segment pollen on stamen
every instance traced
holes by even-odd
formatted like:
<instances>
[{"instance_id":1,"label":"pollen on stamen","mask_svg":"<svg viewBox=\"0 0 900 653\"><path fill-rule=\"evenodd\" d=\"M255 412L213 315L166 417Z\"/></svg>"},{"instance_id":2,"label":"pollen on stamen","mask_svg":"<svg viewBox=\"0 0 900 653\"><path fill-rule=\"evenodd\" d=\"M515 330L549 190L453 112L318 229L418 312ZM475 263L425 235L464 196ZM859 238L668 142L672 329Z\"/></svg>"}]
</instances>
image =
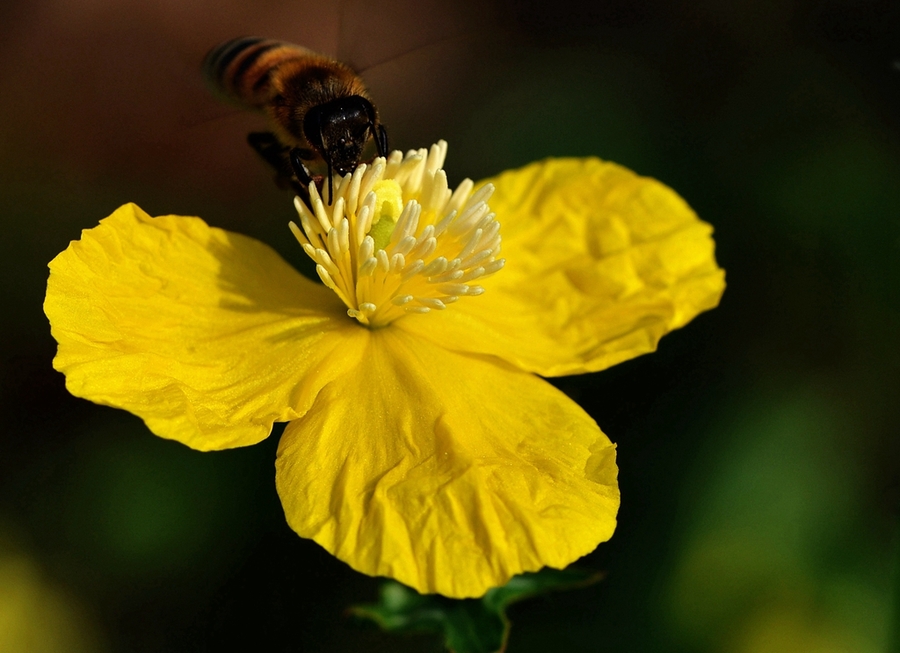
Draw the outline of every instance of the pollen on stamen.
<instances>
[{"instance_id":1,"label":"pollen on stamen","mask_svg":"<svg viewBox=\"0 0 900 653\"><path fill-rule=\"evenodd\" d=\"M346 303L349 315L370 328L382 327L405 315L444 310L457 301L484 293L484 286L471 284L499 271L506 262L500 258L500 225L487 203L494 189L489 183L477 189L467 178L452 192L442 168L448 145L442 140L428 150L409 151L405 156L396 151L367 165L363 163L351 174L335 181L334 201L326 205L314 184L309 187L309 204L295 199L300 224L290 223L292 233L315 264L320 279Z\"/></svg>"}]
</instances>

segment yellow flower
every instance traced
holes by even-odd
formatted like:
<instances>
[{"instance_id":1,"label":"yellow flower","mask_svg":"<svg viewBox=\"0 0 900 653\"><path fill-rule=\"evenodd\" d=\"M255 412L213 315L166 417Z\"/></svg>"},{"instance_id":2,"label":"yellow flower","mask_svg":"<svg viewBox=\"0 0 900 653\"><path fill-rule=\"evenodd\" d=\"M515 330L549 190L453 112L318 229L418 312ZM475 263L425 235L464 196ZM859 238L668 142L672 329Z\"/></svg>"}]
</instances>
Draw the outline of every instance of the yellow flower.
<instances>
[{"instance_id":1,"label":"yellow flower","mask_svg":"<svg viewBox=\"0 0 900 653\"><path fill-rule=\"evenodd\" d=\"M612 536L619 501L613 445L580 407L540 377L596 371L654 349L660 337L718 303L725 277L715 263L711 231L671 189L619 166L594 159L547 159L476 186L467 181L451 193L441 168L447 147L443 141L429 151L395 154L344 179L329 206L311 189L313 212L299 201L300 223L291 229L315 261L325 286L305 279L262 242L208 226L197 217L150 217L133 204L121 207L52 261L45 306L59 348L54 363L73 394L138 414L154 433L204 451L254 444L269 435L274 422L287 421L276 461L276 484L290 526L363 573L392 577L421 591L472 598L522 572L567 565ZM499 255L501 223L504 264Z\"/></svg>"}]
</instances>

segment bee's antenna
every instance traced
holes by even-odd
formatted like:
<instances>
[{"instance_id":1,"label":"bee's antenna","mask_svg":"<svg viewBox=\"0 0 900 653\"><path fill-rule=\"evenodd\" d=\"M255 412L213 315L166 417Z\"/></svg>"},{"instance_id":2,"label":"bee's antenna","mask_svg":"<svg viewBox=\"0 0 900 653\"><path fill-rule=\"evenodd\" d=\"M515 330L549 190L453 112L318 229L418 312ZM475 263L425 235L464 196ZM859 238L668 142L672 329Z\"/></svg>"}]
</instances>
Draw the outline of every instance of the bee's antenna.
<instances>
[{"instance_id":1,"label":"bee's antenna","mask_svg":"<svg viewBox=\"0 0 900 653\"><path fill-rule=\"evenodd\" d=\"M295 147L291 149L289 154L291 166L294 174L302 185L307 186L313 182L313 179L305 165L302 158L300 149Z\"/></svg>"}]
</instances>

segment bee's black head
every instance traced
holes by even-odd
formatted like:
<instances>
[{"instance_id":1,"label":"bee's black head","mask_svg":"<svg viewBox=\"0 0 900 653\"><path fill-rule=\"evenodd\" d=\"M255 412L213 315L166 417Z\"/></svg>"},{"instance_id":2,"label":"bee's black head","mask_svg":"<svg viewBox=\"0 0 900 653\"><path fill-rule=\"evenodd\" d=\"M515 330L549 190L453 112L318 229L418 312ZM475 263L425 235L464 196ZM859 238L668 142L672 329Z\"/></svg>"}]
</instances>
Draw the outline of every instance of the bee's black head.
<instances>
[{"instance_id":1,"label":"bee's black head","mask_svg":"<svg viewBox=\"0 0 900 653\"><path fill-rule=\"evenodd\" d=\"M370 101L363 97L356 95L335 99L311 109L306 114L303 125L304 133L311 146L320 154L331 170L341 175L352 172L359 164L365 147L368 141L375 133L377 119L375 110Z\"/></svg>"}]
</instances>

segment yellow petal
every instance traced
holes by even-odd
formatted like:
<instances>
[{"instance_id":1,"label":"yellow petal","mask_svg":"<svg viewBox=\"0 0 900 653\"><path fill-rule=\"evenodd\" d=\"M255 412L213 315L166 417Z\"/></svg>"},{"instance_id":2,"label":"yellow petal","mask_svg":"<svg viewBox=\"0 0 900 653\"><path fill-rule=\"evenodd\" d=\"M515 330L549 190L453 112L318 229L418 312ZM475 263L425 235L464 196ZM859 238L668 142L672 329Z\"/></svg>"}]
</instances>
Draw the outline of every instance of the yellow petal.
<instances>
[{"instance_id":1,"label":"yellow petal","mask_svg":"<svg viewBox=\"0 0 900 653\"><path fill-rule=\"evenodd\" d=\"M549 159L487 180L497 186L490 205L502 227L502 256L507 260L504 270L484 281L485 294L423 319L404 319L397 325L456 350L498 355L521 368L547 376L596 371L655 349L662 335L684 325L699 313L716 306L724 289L724 272L716 265L711 227L702 221L674 191L652 179L641 177L621 166L591 158L587 159Z\"/></svg>"},{"instance_id":2,"label":"yellow petal","mask_svg":"<svg viewBox=\"0 0 900 653\"><path fill-rule=\"evenodd\" d=\"M276 484L291 528L315 541L360 572L392 577L425 593L435 592L453 597L477 597L519 573L547 566L562 568L612 536L619 501L614 447L594 422L577 404L545 381L501 363L449 351L391 327L352 335L353 347L364 341L364 365L324 388L306 416L289 424L280 444L276 468Z\"/></svg>"},{"instance_id":3,"label":"yellow petal","mask_svg":"<svg viewBox=\"0 0 900 653\"><path fill-rule=\"evenodd\" d=\"M360 329L331 291L302 277L267 246L252 239L210 227L198 218L171 216L152 218L135 205L125 205L83 235L50 263L51 271L44 308L59 346L54 366L66 375L67 388L74 395L127 410L141 417L154 433L205 451L255 443L268 436L273 422L297 418L307 410L321 387L359 359L343 342L343 331Z\"/></svg>"}]
</instances>

